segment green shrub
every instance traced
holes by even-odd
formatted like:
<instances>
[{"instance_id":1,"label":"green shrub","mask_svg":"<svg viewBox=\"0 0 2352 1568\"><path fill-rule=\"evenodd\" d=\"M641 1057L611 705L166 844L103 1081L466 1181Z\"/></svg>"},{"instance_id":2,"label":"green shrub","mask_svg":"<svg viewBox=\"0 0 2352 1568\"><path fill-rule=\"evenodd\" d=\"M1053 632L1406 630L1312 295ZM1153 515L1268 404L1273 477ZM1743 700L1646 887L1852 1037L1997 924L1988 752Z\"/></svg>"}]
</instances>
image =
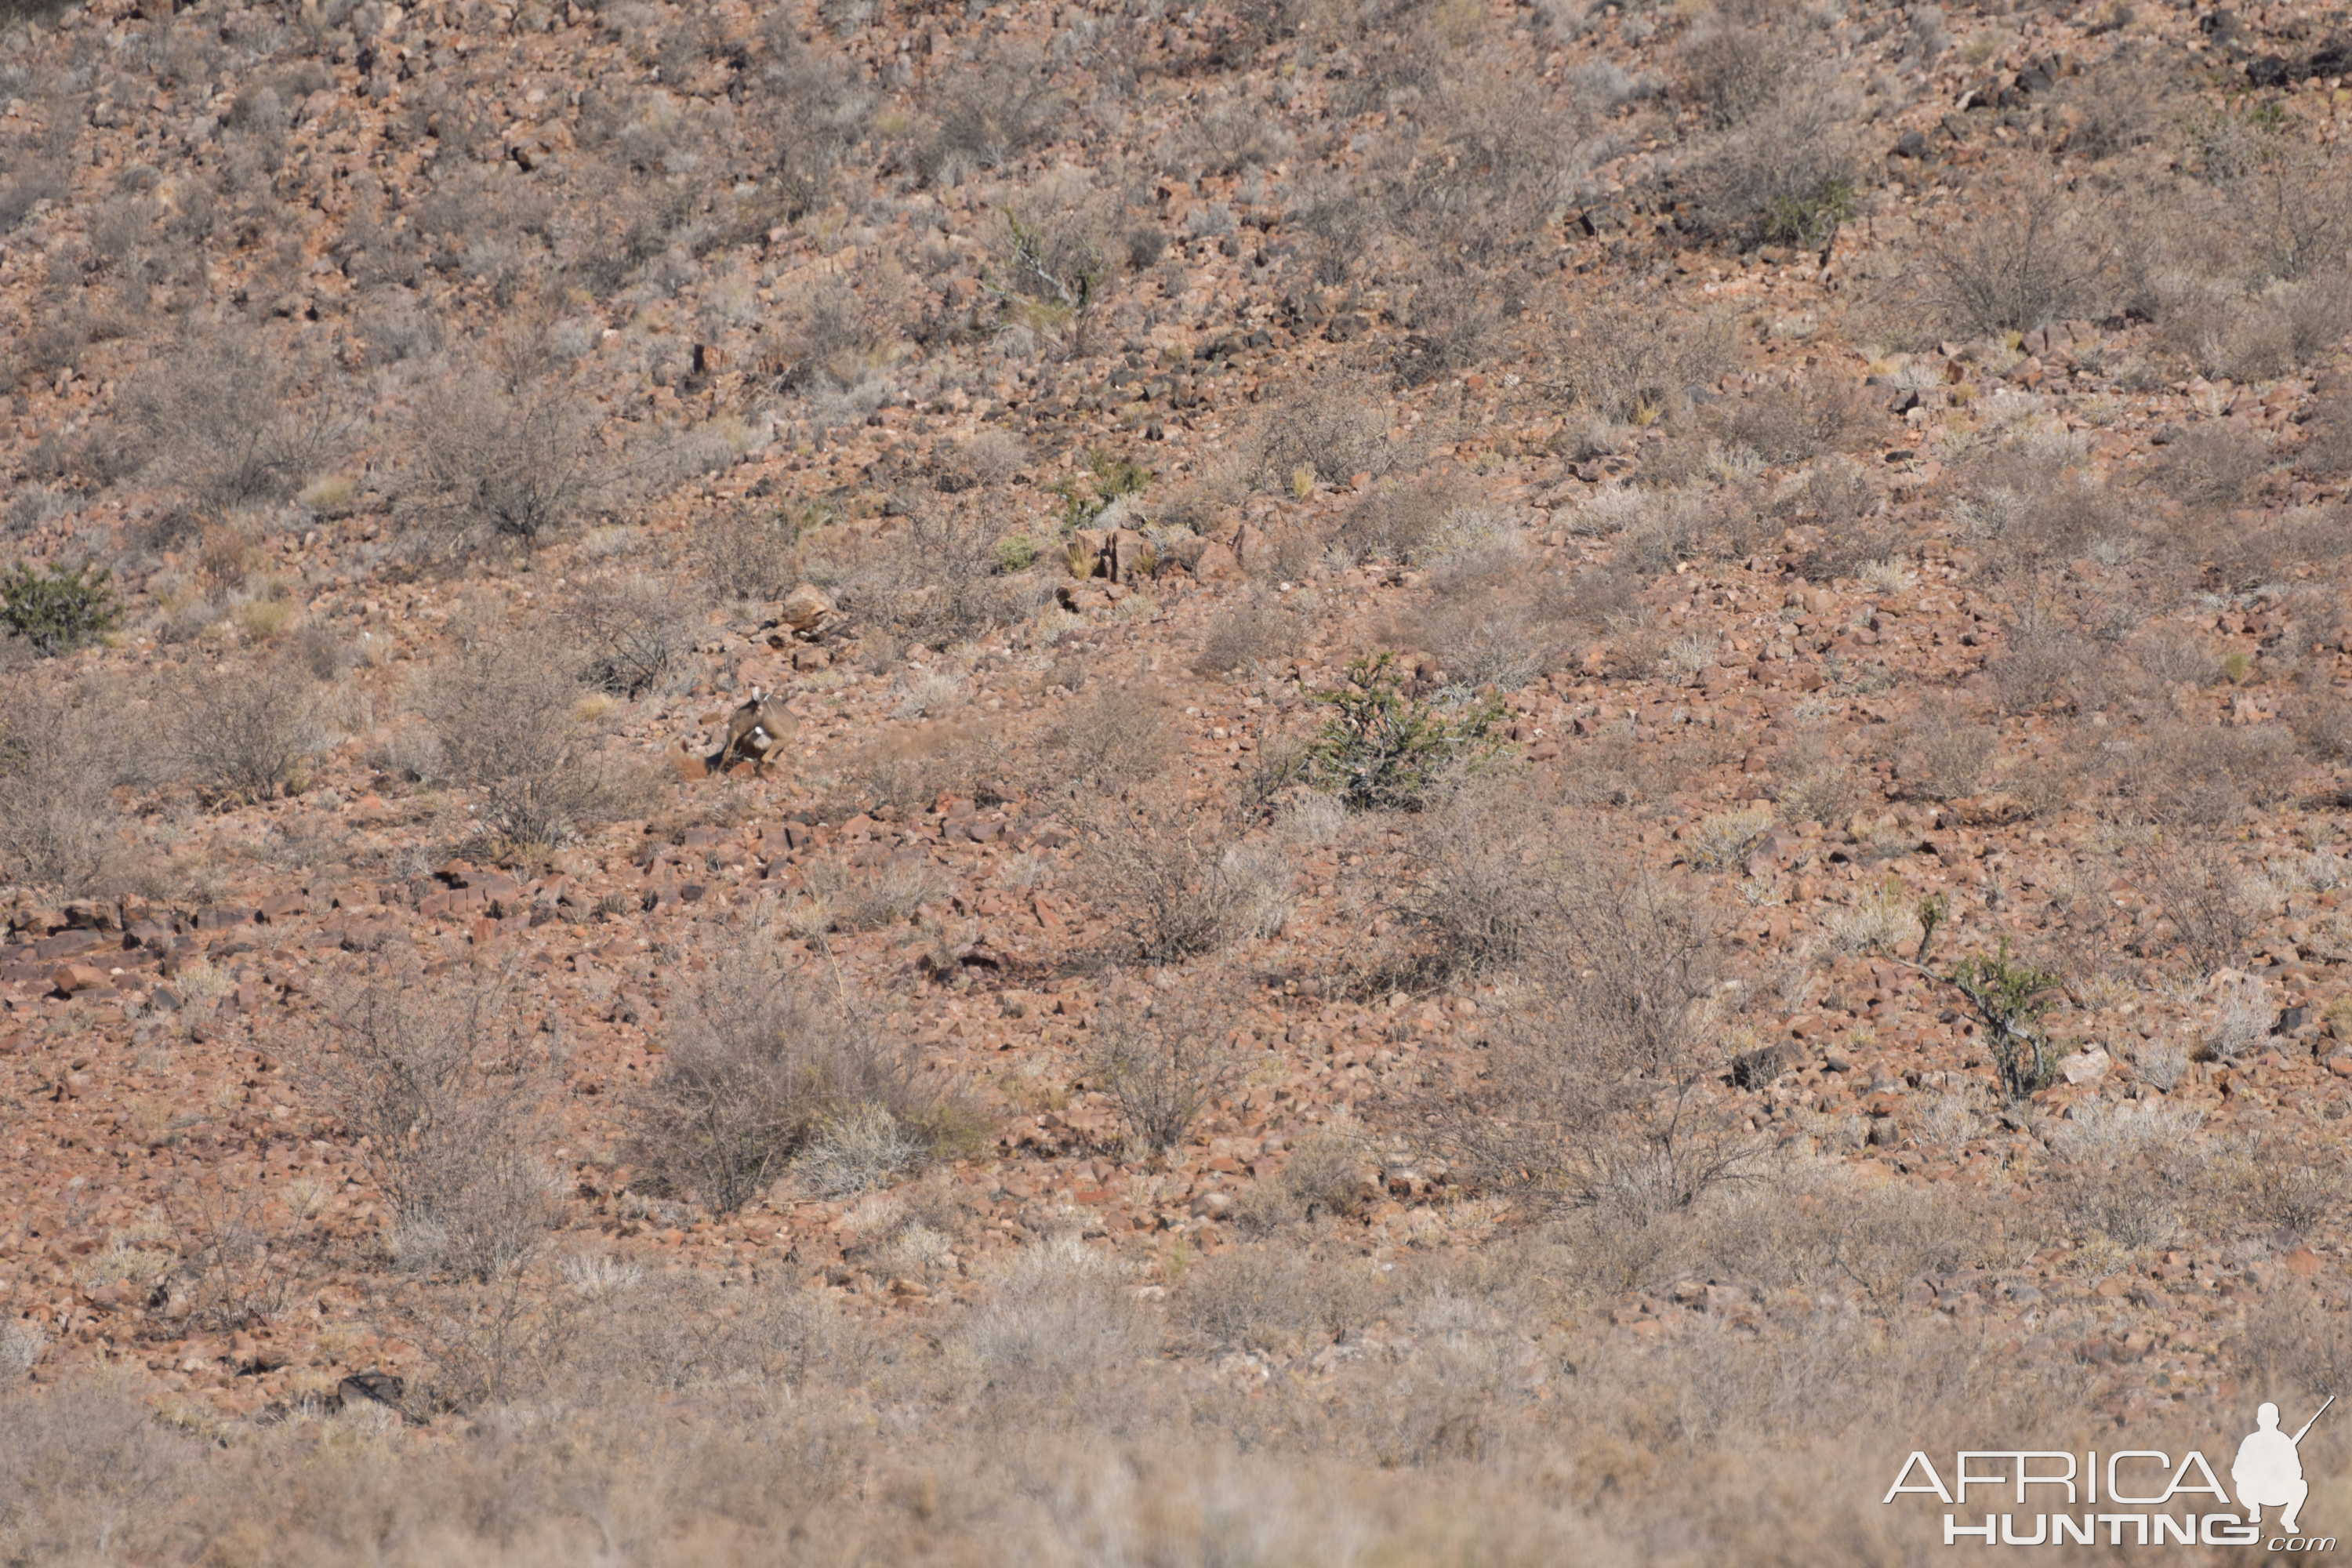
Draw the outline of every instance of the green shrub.
<instances>
[{"instance_id":1,"label":"green shrub","mask_svg":"<svg viewBox=\"0 0 2352 1568\"><path fill-rule=\"evenodd\" d=\"M0 577L0 619L16 634L28 638L40 655L65 653L118 626L121 604L111 586L109 569L82 566L46 571L19 563Z\"/></svg>"},{"instance_id":2,"label":"green shrub","mask_svg":"<svg viewBox=\"0 0 2352 1568\"><path fill-rule=\"evenodd\" d=\"M996 563L1001 574L1010 574L1025 570L1035 562L1040 552L1038 542L1034 537L1024 533L1000 540L995 546Z\"/></svg>"},{"instance_id":3,"label":"green shrub","mask_svg":"<svg viewBox=\"0 0 2352 1568\"><path fill-rule=\"evenodd\" d=\"M1454 712L1405 694L1391 652L1352 662L1346 689L1317 693L1313 700L1334 709L1309 752L1315 782L1355 808L1420 809L1450 771L1491 758L1503 744L1493 732L1506 712L1500 699L1486 698Z\"/></svg>"}]
</instances>

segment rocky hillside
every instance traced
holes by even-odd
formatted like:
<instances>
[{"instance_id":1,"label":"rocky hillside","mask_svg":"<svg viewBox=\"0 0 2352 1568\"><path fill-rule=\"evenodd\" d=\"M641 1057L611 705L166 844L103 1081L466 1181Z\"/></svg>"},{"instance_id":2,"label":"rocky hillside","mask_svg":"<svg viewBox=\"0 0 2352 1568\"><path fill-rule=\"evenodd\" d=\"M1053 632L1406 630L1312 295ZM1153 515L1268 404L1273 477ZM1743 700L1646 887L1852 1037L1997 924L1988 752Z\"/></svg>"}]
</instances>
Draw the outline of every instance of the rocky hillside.
<instances>
[{"instance_id":1,"label":"rocky hillside","mask_svg":"<svg viewBox=\"0 0 2352 1568\"><path fill-rule=\"evenodd\" d=\"M1910 1449L2200 1449L2219 1470L2267 1398L2295 1426L2347 1381L2352 753L2347 22L2314 7L1319 4L354 5L0 4L0 1563L644 1562L1911 1562L1942 1547L1933 1499L1881 1500ZM2312 1529L2352 1527L2352 1430L2331 1414L2303 1445Z\"/></svg>"}]
</instances>

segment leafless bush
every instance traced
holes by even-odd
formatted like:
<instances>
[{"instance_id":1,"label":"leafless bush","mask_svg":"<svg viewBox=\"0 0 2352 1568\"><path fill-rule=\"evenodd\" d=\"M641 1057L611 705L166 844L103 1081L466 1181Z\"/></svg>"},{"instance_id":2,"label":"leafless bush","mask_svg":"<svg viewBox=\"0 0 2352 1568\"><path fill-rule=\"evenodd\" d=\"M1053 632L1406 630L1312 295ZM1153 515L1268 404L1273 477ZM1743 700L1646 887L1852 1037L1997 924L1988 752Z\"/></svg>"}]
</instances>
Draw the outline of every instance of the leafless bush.
<instances>
[{"instance_id":1,"label":"leafless bush","mask_svg":"<svg viewBox=\"0 0 2352 1568\"><path fill-rule=\"evenodd\" d=\"M1807 76L1796 76L1747 120L1725 132L1693 159L1687 175L1696 219L1704 230L1756 242L1773 241L1812 250L1825 248L1843 224L1856 215L1855 189L1861 166L1853 144L1852 100L1832 83Z\"/></svg>"},{"instance_id":2,"label":"leafless bush","mask_svg":"<svg viewBox=\"0 0 2352 1568\"><path fill-rule=\"evenodd\" d=\"M1557 664L1560 650L1557 640L1528 595L1496 587L1480 594L1452 596L1432 606L1420 622L1419 639L1454 679L1480 689L1488 685L1516 691Z\"/></svg>"},{"instance_id":3,"label":"leafless bush","mask_svg":"<svg viewBox=\"0 0 2352 1568\"><path fill-rule=\"evenodd\" d=\"M2244 954L2261 919L2241 871L2225 850L2197 843L2176 843L2139 856L2135 862L2134 880L2161 907L2179 943L2200 973L2209 974L2235 964Z\"/></svg>"},{"instance_id":4,"label":"leafless bush","mask_svg":"<svg viewBox=\"0 0 2352 1568\"><path fill-rule=\"evenodd\" d=\"M2165 104L2171 89L2171 73L2157 59L2134 51L2120 50L2067 84L2061 96L2073 116L2065 144L2068 151L2091 159L2113 157L2156 138L2161 129Z\"/></svg>"},{"instance_id":5,"label":"leafless bush","mask_svg":"<svg viewBox=\"0 0 2352 1568\"><path fill-rule=\"evenodd\" d=\"M2014 447L1996 450L1972 468L1958 519L1967 535L1983 542L1992 562L2004 575L2029 576L2077 557L2099 539L2121 532L2126 523L2121 500L2089 476L2069 469L2063 462Z\"/></svg>"},{"instance_id":6,"label":"leafless bush","mask_svg":"<svg viewBox=\"0 0 2352 1568\"><path fill-rule=\"evenodd\" d=\"M1496 1029L1484 1074L1474 1083L1455 1085L1433 1113L1434 1136L1459 1172L1494 1190L1525 1192L1537 1203L1605 1209L1622 1223L1638 1225L1687 1206L1711 1187L1738 1174L1757 1147L1713 1095L1706 1079L1707 1030L1699 1009L1713 990L1719 963L1716 942L1703 906L1646 872L1610 865L1599 857L1565 856L1544 894L1559 914L1530 935L1543 943L1527 969L1544 991L1544 1003L1515 1013Z\"/></svg>"},{"instance_id":7,"label":"leafless bush","mask_svg":"<svg viewBox=\"0 0 2352 1568\"><path fill-rule=\"evenodd\" d=\"M2328 762L2339 762L2352 755L2352 703L2331 690L2296 693L2282 715L2307 756Z\"/></svg>"},{"instance_id":8,"label":"leafless bush","mask_svg":"<svg viewBox=\"0 0 2352 1568\"><path fill-rule=\"evenodd\" d=\"M2210 1025L2204 1033L2205 1055L2211 1059L2226 1061L2245 1055L2267 1038L2276 1012L2268 990L2258 976L2243 975L2217 984L2218 995Z\"/></svg>"},{"instance_id":9,"label":"leafless bush","mask_svg":"<svg viewBox=\"0 0 2352 1568\"><path fill-rule=\"evenodd\" d=\"M2277 1293L2250 1313L2233 1359L2249 1370L2248 1385L2276 1396L2304 1395L2317 1400L2352 1391L2352 1343L2347 1343L2338 1323L2323 1300L2302 1293Z\"/></svg>"},{"instance_id":10,"label":"leafless bush","mask_svg":"<svg viewBox=\"0 0 2352 1568\"><path fill-rule=\"evenodd\" d=\"M1791 822L1815 821L1827 826L1840 826L1849 821L1864 799L1864 787L1851 762L1819 731L1802 731L1782 750L1774 768L1780 785L1776 797L1785 820Z\"/></svg>"},{"instance_id":11,"label":"leafless bush","mask_svg":"<svg viewBox=\"0 0 2352 1568\"><path fill-rule=\"evenodd\" d=\"M1823 451L1841 449L1865 434L1870 415L1860 389L1842 376L1815 374L1781 385L1760 388L1745 397L1722 403L1709 409L1710 421L1727 441L1745 445L1772 465L1793 465L1807 462Z\"/></svg>"},{"instance_id":12,"label":"leafless bush","mask_svg":"<svg viewBox=\"0 0 2352 1568\"><path fill-rule=\"evenodd\" d=\"M2190 427L2166 453L2150 479L2166 492L2194 507L2224 507L2243 504L2250 490L2270 464L2270 455L2257 436L2227 421L2208 421Z\"/></svg>"},{"instance_id":13,"label":"leafless bush","mask_svg":"<svg viewBox=\"0 0 2352 1568\"><path fill-rule=\"evenodd\" d=\"M1352 505L1339 531L1337 542L1358 557L1411 560L1427 540L1442 529L1446 517L1463 503L1463 497L1449 484L1419 480L1402 480L1375 486Z\"/></svg>"},{"instance_id":14,"label":"leafless bush","mask_svg":"<svg viewBox=\"0 0 2352 1568\"><path fill-rule=\"evenodd\" d=\"M2133 640L2128 651L2144 674L2159 687L2168 690L2185 684L2199 687L2209 685L2221 677L2221 667L2210 647L2197 637L2169 627L2147 630Z\"/></svg>"},{"instance_id":15,"label":"leafless bush","mask_svg":"<svg viewBox=\"0 0 2352 1568\"><path fill-rule=\"evenodd\" d=\"M695 536L695 551L703 578L722 598L761 602L781 597L799 580L798 531L786 516L743 506L704 523Z\"/></svg>"},{"instance_id":16,"label":"leafless bush","mask_svg":"<svg viewBox=\"0 0 2352 1568\"><path fill-rule=\"evenodd\" d=\"M2297 1240L2336 1220L2352 1191L2352 1173L2341 1146L2313 1148L2277 1139L2249 1139L2227 1150L2204 1171L2199 1195L2210 1210L2216 1226Z\"/></svg>"},{"instance_id":17,"label":"leafless bush","mask_svg":"<svg viewBox=\"0 0 2352 1568\"><path fill-rule=\"evenodd\" d=\"M1246 1234L1265 1234L1297 1225L1313 1226L1318 1220L1348 1218L1362 1211L1379 1192L1376 1179L1366 1170L1370 1159L1360 1139L1340 1131L1326 1131L1293 1148L1276 1179L1256 1183L1234 1212L1234 1224Z\"/></svg>"},{"instance_id":18,"label":"leafless bush","mask_svg":"<svg viewBox=\"0 0 2352 1568\"><path fill-rule=\"evenodd\" d=\"M1475 366L1493 353L1503 321L1493 280L1464 267L1437 268L1414 289L1409 310L1409 334L1396 360L1399 380L1405 385L1422 385Z\"/></svg>"},{"instance_id":19,"label":"leafless bush","mask_svg":"<svg viewBox=\"0 0 2352 1568\"><path fill-rule=\"evenodd\" d=\"M711 967L681 992L667 1026L663 1070L627 1109L635 1146L649 1177L661 1190L692 1194L714 1210L730 1213L753 1198L794 1160L830 1142L836 1159L811 1173L828 1179L847 1170L842 1148L856 1123L875 1124L874 1111L885 1114L891 1133L926 1156L953 1133L956 1111L924 1083L912 1053L885 1039L871 1023L820 998L780 967L772 936L754 927L736 932L718 947Z\"/></svg>"},{"instance_id":20,"label":"leafless bush","mask_svg":"<svg viewBox=\"0 0 2352 1568\"><path fill-rule=\"evenodd\" d=\"M992 732L961 721L947 721L887 735L860 749L845 761L836 795L826 808L842 818L885 805L919 811L931 809L942 793L966 793L985 784L1001 790L1007 787L1003 769L1010 765Z\"/></svg>"},{"instance_id":21,"label":"leafless bush","mask_svg":"<svg viewBox=\"0 0 2352 1568\"><path fill-rule=\"evenodd\" d=\"M544 1163L541 1123L545 1062L503 976L438 984L409 973L369 980L336 1001L308 1065L348 1133L364 1142L364 1159L394 1215L394 1252L402 1267L485 1280L508 1274L536 1252L561 1215L554 1175Z\"/></svg>"},{"instance_id":22,"label":"leafless bush","mask_svg":"<svg viewBox=\"0 0 2352 1568\"><path fill-rule=\"evenodd\" d=\"M1217 612L1205 630L1192 668L1198 674L1223 675L1242 668L1285 657L1297 643L1296 621L1284 613L1276 598L1255 590L1234 598Z\"/></svg>"},{"instance_id":23,"label":"leafless bush","mask_svg":"<svg viewBox=\"0 0 2352 1568\"><path fill-rule=\"evenodd\" d=\"M1401 465L1404 453L1389 437L1389 412L1375 388L1346 374L1329 373L1296 387L1264 418L1255 475L1261 488L1282 492L1292 488L1299 475L1327 485L1344 485L1360 472L1380 479Z\"/></svg>"},{"instance_id":24,"label":"leafless bush","mask_svg":"<svg viewBox=\"0 0 2352 1568\"><path fill-rule=\"evenodd\" d=\"M2012 628L2002 653L1990 666L2003 707L2011 713L2032 712L2055 706L2076 705L2087 708L2098 705L2087 700L2096 688L2101 651L2068 628L2041 624Z\"/></svg>"},{"instance_id":25,"label":"leafless bush","mask_svg":"<svg viewBox=\"0 0 2352 1568\"><path fill-rule=\"evenodd\" d=\"M1213 980L1193 975L1180 983L1179 990L1106 1005L1098 1015L1098 1036L1088 1071L1109 1088L1130 1135L1152 1152L1163 1152L1181 1146L1201 1116L1239 1079L1244 1066L1227 1041L1228 1016Z\"/></svg>"},{"instance_id":26,"label":"leafless bush","mask_svg":"<svg viewBox=\"0 0 2352 1568\"><path fill-rule=\"evenodd\" d=\"M938 648L973 638L990 627L1024 618L1047 596L1051 585L1043 572L1004 573L998 558L995 531L976 519L924 509L911 516L896 534L878 544L866 541L856 555L825 569L845 616L889 637Z\"/></svg>"},{"instance_id":27,"label":"leafless bush","mask_svg":"<svg viewBox=\"0 0 2352 1568\"><path fill-rule=\"evenodd\" d=\"M1947 801L1974 793L1994 752L1995 733L1990 727L1969 722L1947 705L1930 705L1913 717L1895 744L1896 771L1906 793L1923 799Z\"/></svg>"},{"instance_id":28,"label":"leafless bush","mask_svg":"<svg viewBox=\"0 0 2352 1568\"><path fill-rule=\"evenodd\" d=\"M584 679L591 687L617 695L634 697L667 688L691 664L700 620L687 597L667 580L636 575L626 579L600 578L583 584L564 621L571 637L585 653Z\"/></svg>"},{"instance_id":29,"label":"leafless bush","mask_svg":"<svg viewBox=\"0 0 2352 1568\"><path fill-rule=\"evenodd\" d=\"M1745 26L1719 20L1694 29L1678 53L1681 79L1676 94L1698 108L1712 129L1727 129L1750 121L1775 109L1806 69L1801 42L1780 28Z\"/></svg>"},{"instance_id":30,"label":"leafless bush","mask_svg":"<svg viewBox=\"0 0 2352 1568\"><path fill-rule=\"evenodd\" d=\"M1186 1275L1177 1303L1186 1336L1203 1348L1289 1354L1363 1322L1382 1293L1380 1274L1355 1258L1323 1258L1298 1251L1240 1248L1205 1261Z\"/></svg>"},{"instance_id":31,"label":"leafless bush","mask_svg":"<svg viewBox=\"0 0 2352 1568\"><path fill-rule=\"evenodd\" d=\"M271 1322L284 1311L293 1287L293 1259L281 1241L276 1246L261 1215L261 1200L252 1194L206 1189L194 1183L172 1195L165 1205L182 1252L168 1284L167 1310L195 1327L214 1333L243 1331Z\"/></svg>"},{"instance_id":32,"label":"leafless bush","mask_svg":"<svg viewBox=\"0 0 2352 1568\"><path fill-rule=\"evenodd\" d=\"M1214 951L1260 925L1263 906L1286 893L1286 868L1237 851L1233 827L1211 815L1184 806L1172 794L1156 793L1132 808L1099 799L1076 805L1072 816L1088 830L1082 864L1092 900L1132 942L1137 956L1150 963L1174 962Z\"/></svg>"},{"instance_id":33,"label":"leafless bush","mask_svg":"<svg viewBox=\"0 0 2352 1568\"><path fill-rule=\"evenodd\" d=\"M302 374L296 363L253 339L223 335L184 345L163 357L126 391L126 415L136 437L162 475L203 510L215 514L239 504L288 498L332 463L344 428L322 378Z\"/></svg>"},{"instance_id":34,"label":"leafless bush","mask_svg":"<svg viewBox=\"0 0 2352 1568\"><path fill-rule=\"evenodd\" d=\"M462 550L497 543L532 547L567 525L608 481L603 448L593 437L594 420L586 405L553 380L513 388L478 372L433 386L421 397L413 430L418 502L452 545Z\"/></svg>"},{"instance_id":35,"label":"leafless bush","mask_svg":"<svg viewBox=\"0 0 2352 1568\"><path fill-rule=\"evenodd\" d=\"M1063 705L1053 726L1048 741L1066 779L1108 790L1115 780L1138 784L1158 778L1173 761L1177 750L1171 731L1171 704L1165 693L1149 686L1101 686Z\"/></svg>"},{"instance_id":36,"label":"leafless bush","mask_svg":"<svg viewBox=\"0 0 2352 1568\"><path fill-rule=\"evenodd\" d=\"M1734 362L1730 334L1719 325L1645 314L1627 305L1605 305L1588 313L1576 331L1553 346L1552 361L1559 368L1560 391L1573 402L1606 418L1647 424L1672 409L1689 387L1718 379Z\"/></svg>"},{"instance_id":37,"label":"leafless bush","mask_svg":"<svg viewBox=\"0 0 2352 1568\"><path fill-rule=\"evenodd\" d=\"M618 814L640 792L644 780L625 764L601 754L594 734L574 711L582 690L572 652L544 636L525 634L484 642L444 658L425 682L419 704L430 724L450 774L476 790L477 818L485 833L511 845L561 845L603 814Z\"/></svg>"},{"instance_id":38,"label":"leafless bush","mask_svg":"<svg viewBox=\"0 0 2352 1568\"><path fill-rule=\"evenodd\" d=\"M961 71L943 80L947 86L935 111L938 129L919 158L924 178L940 184L957 184L971 172L999 168L1052 135L1066 107L1060 93L1035 60L1004 54L977 70Z\"/></svg>"},{"instance_id":39,"label":"leafless bush","mask_svg":"<svg viewBox=\"0 0 2352 1568\"><path fill-rule=\"evenodd\" d=\"M2053 191L2039 190L2000 201L1997 211L1978 211L1938 244L1929 258L1939 307L1952 329L1980 335L2031 331L2066 317L2095 314L2107 257L2083 213Z\"/></svg>"},{"instance_id":40,"label":"leafless bush","mask_svg":"<svg viewBox=\"0 0 2352 1568\"><path fill-rule=\"evenodd\" d=\"M288 661L277 661L251 668L193 676L175 695L172 755L210 797L226 800L256 801L270 798L291 781L314 744L310 686L304 672Z\"/></svg>"},{"instance_id":41,"label":"leafless bush","mask_svg":"<svg viewBox=\"0 0 2352 1568\"><path fill-rule=\"evenodd\" d=\"M1427 950L1422 961L1434 976L1513 968L1538 961L1548 952L1570 910L1559 900L1574 895L1575 877L1558 823L1529 791L1496 784L1457 792L1440 811L1426 817L1415 846L1418 876L1391 894L1392 908Z\"/></svg>"},{"instance_id":42,"label":"leafless bush","mask_svg":"<svg viewBox=\"0 0 2352 1568\"><path fill-rule=\"evenodd\" d=\"M808 894L830 917L830 926L843 931L858 931L885 929L908 921L923 904L943 901L950 889L937 872L926 864L895 861L886 866L863 871L821 867L811 869L806 884Z\"/></svg>"},{"instance_id":43,"label":"leafless bush","mask_svg":"<svg viewBox=\"0 0 2352 1568\"><path fill-rule=\"evenodd\" d=\"M128 745L136 729L121 711L127 704L122 695L37 682L27 676L0 683L0 875L13 881L60 888L79 894L104 878L120 847L111 795L115 786L139 778L142 761Z\"/></svg>"}]
</instances>

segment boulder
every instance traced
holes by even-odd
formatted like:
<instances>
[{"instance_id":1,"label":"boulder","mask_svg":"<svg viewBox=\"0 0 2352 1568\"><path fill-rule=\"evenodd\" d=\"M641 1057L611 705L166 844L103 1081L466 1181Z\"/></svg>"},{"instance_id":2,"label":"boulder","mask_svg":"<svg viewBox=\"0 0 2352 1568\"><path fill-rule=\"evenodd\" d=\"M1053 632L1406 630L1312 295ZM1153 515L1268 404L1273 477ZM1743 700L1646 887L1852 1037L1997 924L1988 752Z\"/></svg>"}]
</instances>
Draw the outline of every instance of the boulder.
<instances>
[{"instance_id":1,"label":"boulder","mask_svg":"<svg viewBox=\"0 0 2352 1568\"><path fill-rule=\"evenodd\" d=\"M782 602L780 619L796 632L806 634L818 630L837 610L828 595L813 584L803 584L792 590Z\"/></svg>"}]
</instances>

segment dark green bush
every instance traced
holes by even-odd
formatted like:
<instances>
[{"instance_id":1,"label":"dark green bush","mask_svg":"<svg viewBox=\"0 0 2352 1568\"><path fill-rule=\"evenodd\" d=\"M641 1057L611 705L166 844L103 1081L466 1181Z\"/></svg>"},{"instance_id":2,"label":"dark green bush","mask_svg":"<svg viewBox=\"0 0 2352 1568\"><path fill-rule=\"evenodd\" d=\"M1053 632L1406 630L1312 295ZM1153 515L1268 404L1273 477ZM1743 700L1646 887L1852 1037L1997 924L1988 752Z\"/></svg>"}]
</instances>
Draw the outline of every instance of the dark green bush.
<instances>
[{"instance_id":1,"label":"dark green bush","mask_svg":"<svg viewBox=\"0 0 2352 1568\"><path fill-rule=\"evenodd\" d=\"M65 653L118 626L121 604L110 584L109 569L82 566L45 570L18 563L0 577L0 618L15 634L28 638L41 655Z\"/></svg>"},{"instance_id":2,"label":"dark green bush","mask_svg":"<svg viewBox=\"0 0 2352 1568\"><path fill-rule=\"evenodd\" d=\"M1419 809L1455 767L1489 759L1502 744L1494 733L1506 710L1499 699L1486 698L1450 713L1438 705L1406 695L1390 652L1352 662L1347 688L1318 693L1314 700L1333 708L1309 752L1315 782L1356 809Z\"/></svg>"}]
</instances>

